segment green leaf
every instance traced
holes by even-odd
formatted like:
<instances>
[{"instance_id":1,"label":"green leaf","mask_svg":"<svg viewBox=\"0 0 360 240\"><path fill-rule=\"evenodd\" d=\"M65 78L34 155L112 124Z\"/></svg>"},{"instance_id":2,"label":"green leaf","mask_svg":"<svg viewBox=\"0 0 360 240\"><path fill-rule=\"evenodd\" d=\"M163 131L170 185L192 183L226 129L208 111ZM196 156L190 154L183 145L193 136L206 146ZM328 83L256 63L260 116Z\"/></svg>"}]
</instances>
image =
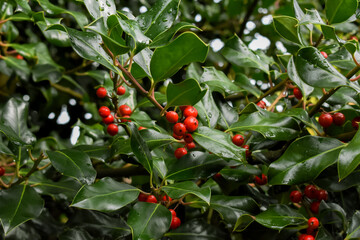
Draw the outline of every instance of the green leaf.
<instances>
[{"instance_id":1,"label":"green leaf","mask_svg":"<svg viewBox=\"0 0 360 240\"><path fill-rule=\"evenodd\" d=\"M28 128L27 124L28 116L28 108L29 108L28 104L20 100L15 98L11 98L4 106L2 110L0 121L1 122L0 127L0 131L4 133L8 137L10 141L13 141L18 144L32 144L36 140L32 132Z\"/></svg>"},{"instance_id":2,"label":"green leaf","mask_svg":"<svg viewBox=\"0 0 360 240\"><path fill-rule=\"evenodd\" d=\"M261 169L260 169L249 164L243 164L235 168L226 168L221 170L220 172L222 177L227 180L232 181L234 181L246 184L256 175L258 176L261 175Z\"/></svg>"},{"instance_id":3,"label":"green leaf","mask_svg":"<svg viewBox=\"0 0 360 240\"><path fill-rule=\"evenodd\" d=\"M210 187L207 187L199 188L194 182L188 181L184 182L182 182L164 186L161 189L166 192L167 195L175 199L178 199L188 194L191 194L197 196L208 204L210 204L211 191Z\"/></svg>"},{"instance_id":4,"label":"green leaf","mask_svg":"<svg viewBox=\"0 0 360 240\"><path fill-rule=\"evenodd\" d=\"M157 48L154 52L153 56L150 63L150 68L153 79L157 82L165 80L173 75L184 66L192 62L204 62L206 58L209 48L209 46L203 42L200 38L193 33L189 32L185 32L179 36L171 43L163 47Z\"/></svg>"},{"instance_id":5,"label":"green leaf","mask_svg":"<svg viewBox=\"0 0 360 240\"><path fill-rule=\"evenodd\" d=\"M109 146L105 146L101 145L102 146L90 145L79 145L74 148L75 149L81 151L85 153L92 159L100 160L101 161L105 162L110 156L110 151L109 153L110 148Z\"/></svg>"},{"instance_id":6,"label":"green leaf","mask_svg":"<svg viewBox=\"0 0 360 240\"><path fill-rule=\"evenodd\" d=\"M237 72L235 78L235 83L239 85L243 89L247 91L257 97L261 97L260 96L262 93L262 91L252 84L251 84L250 80L245 74Z\"/></svg>"},{"instance_id":7,"label":"green leaf","mask_svg":"<svg viewBox=\"0 0 360 240\"><path fill-rule=\"evenodd\" d=\"M199 84L196 80L192 79L188 79L186 80L181 82L177 84L169 83L167 88L166 93L167 102L166 109L172 106L190 105L194 105L203 98L206 92L206 90L202 90Z\"/></svg>"},{"instance_id":8,"label":"green leaf","mask_svg":"<svg viewBox=\"0 0 360 240\"><path fill-rule=\"evenodd\" d=\"M352 217L349 227L347 231L347 235L345 239L345 240L356 239L360 238L360 212L358 211L356 211Z\"/></svg>"},{"instance_id":9,"label":"green leaf","mask_svg":"<svg viewBox=\"0 0 360 240\"><path fill-rule=\"evenodd\" d=\"M224 97L225 96L238 93L242 91L242 90L239 86L234 83L221 71L217 70L213 67L205 67L203 73L201 77L200 82L208 85L212 91L216 91L221 93Z\"/></svg>"},{"instance_id":10,"label":"green leaf","mask_svg":"<svg viewBox=\"0 0 360 240\"><path fill-rule=\"evenodd\" d=\"M92 165L91 161L88 155L78 150L70 149L63 149L65 150L51 151L47 151L48 156L54 168L65 175L73 177L77 179L81 182L86 184L90 184L94 182L96 176L96 172Z\"/></svg>"},{"instance_id":11,"label":"green leaf","mask_svg":"<svg viewBox=\"0 0 360 240\"><path fill-rule=\"evenodd\" d=\"M216 173L220 170L226 165L225 161L217 156L202 152L198 151L192 151L181 158L181 161L177 161L169 167L166 177L166 179L177 180L177 181L203 178L207 178L212 175Z\"/></svg>"},{"instance_id":12,"label":"green leaf","mask_svg":"<svg viewBox=\"0 0 360 240\"><path fill-rule=\"evenodd\" d=\"M208 86L204 85L207 90L202 100L197 103L194 107L198 110L198 118L201 123L206 126L214 128L217 124L220 117L220 112L216 104L212 94Z\"/></svg>"},{"instance_id":13,"label":"green leaf","mask_svg":"<svg viewBox=\"0 0 360 240\"><path fill-rule=\"evenodd\" d=\"M341 151L338 160L338 170L339 180L342 180L355 170L360 163L360 151L358 147L360 143L360 131L357 131L357 132L353 138Z\"/></svg>"},{"instance_id":14,"label":"green leaf","mask_svg":"<svg viewBox=\"0 0 360 240\"><path fill-rule=\"evenodd\" d=\"M299 21L295 18L287 16L274 16L273 19L274 28L279 34L281 36L287 40L301 45L301 44L298 33L299 31L299 25L298 27Z\"/></svg>"},{"instance_id":15,"label":"green leaf","mask_svg":"<svg viewBox=\"0 0 360 240\"><path fill-rule=\"evenodd\" d=\"M324 170L337 162L340 151L344 146L338 139L312 136L305 136L294 141L287 149L281 157L270 165L268 170L269 184L281 184L290 185L304 183L313 180Z\"/></svg>"},{"instance_id":16,"label":"green leaf","mask_svg":"<svg viewBox=\"0 0 360 240\"><path fill-rule=\"evenodd\" d=\"M351 17L356 12L358 5L358 1L356 0L327 0L326 3L325 8L326 16L328 20L329 24L331 24L340 23L345 21Z\"/></svg>"},{"instance_id":17,"label":"green leaf","mask_svg":"<svg viewBox=\"0 0 360 240\"><path fill-rule=\"evenodd\" d=\"M111 178L107 177L100 180L92 185L84 185L77 194L74 198L71 206L87 209L96 210L105 212L117 210L125 206L134 201L138 197L140 190L132 186L125 183L121 183L114 180Z\"/></svg>"},{"instance_id":18,"label":"green leaf","mask_svg":"<svg viewBox=\"0 0 360 240\"><path fill-rule=\"evenodd\" d=\"M161 133L152 129L145 129L140 131L139 132L141 136L146 142L146 143L150 150L176 142L178 141L171 136L170 135Z\"/></svg>"},{"instance_id":19,"label":"green leaf","mask_svg":"<svg viewBox=\"0 0 360 240\"><path fill-rule=\"evenodd\" d=\"M151 78L150 66L150 62L153 55L153 52L148 48L144 48L144 49L139 52L139 53L135 55L133 59L134 63L136 63L146 75L147 76ZM135 74L134 78L136 76Z\"/></svg>"},{"instance_id":20,"label":"green leaf","mask_svg":"<svg viewBox=\"0 0 360 240\"><path fill-rule=\"evenodd\" d=\"M0 142L0 153L7 155L14 155L12 152L3 142ZM1 127L0 130L1 132ZM0 140L1 141L1 137Z\"/></svg>"},{"instance_id":21,"label":"green leaf","mask_svg":"<svg viewBox=\"0 0 360 240\"><path fill-rule=\"evenodd\" d=\"M130 139L131 148L137 159L149 173L152 173L153 165L152 159L149 148L146 143L145 141L140 134L136 125L132 123L129 124L131 131L131 141Z\"/></svg>"},{"instance_id":22,"label":"green leaf","mask_svg":"<svg viewBox=\"0 0 360 240\"><path fill-rule=\"evenodd\" d=\"M322 55L319 50L313 47L306 47L299 50L296 57L294 58L295 66L298 75L302 81L309 85L313 87L327 88L331 88L336 87L340 85L348 85L347 79L334 68Z\"/></svg>"},{"instance_id":23,"label":"green leaf","mask_svg":"<svg viewBox=\"0 0 360 240\"><path fill-rule=\"evenodd\" d=\"M143 239L160 239L164 233L168 231L170 226L171 220L171 214L169 210L165 207L159 204L156 204L144 202L138 202L129 213L127 224L131 227L132 235L132 240Z\"/></svg>"},{"instance_id":24,"label":"green leaf","mask_svg":"<svg viewBox=\"0 0 360 240\"><path fill-rule=\"evenodd\" d=\"M248 67L255 68L259 69L268 74L269 74L269 70L268 66L261 61L244 43L237 35L235 35L227 41L226 40L225 46L222 50L221 52L224 57L231 63L236 66L241 67Z\"/></svg>"},{"instance_id":25,"label":"green leaf","mask_svg":"<svg viewBox=\"0 0 360 240\"><path fill-rule=\"evenodd\" d=\"M218 122L221 127L228 130L229 126L238 121L239 117L239 115L236 109L237 108L231 107L229 103L219 99L217 99L216 102L218 108L220 112L220 117Z\"/></svg>"},{"instance_id":26,"label":"green leaf","mask_svg":"<svg viewBox=\"0 0 360 240\"><path fill-rule=\"evenodd\" d=\"M275 140L289 140L297 137L298 133L297 129L298 127L296 122L293 118L279 115L271 112L265 111L267 110L260 110L247 115L241 114L239 121L230 126L230 128L226 131L243 131L248 130L255 131L261 133L264 137Z\"/></svg>"},{"instance_id":27,"label":"green leaf","mask_svg":"<svg viewBox=\"0 0 360 240\"><path fill-rule=\"evenodd\" d=\"M12 57L8 57L2 56L2 58L6 63L6 64L9 68L13 69L20 78L26 81L30 74L30 70L26 62L27 61L22 60Z\"/></svg>"},{"instance_id":28,"label":"green leaf","mask_svg":"<svg viewBox=\"0 0 360 240\"><path fill-rule=\"evenodd\" d=\"M214 129L206 127L199 127L197 131L193 133L193 137L196 142L204 148L210 152L226 160L245 161L245 149L237 146L232 143L230 135L219 130Z\"/></svg>"},{"instance_id":29,"label":"green leaf","mask_svg":"<svg viewBox=\"0 0 360 240\"><path fill-rule=\"evenodd\" d=\"M295 65L294 58L292 55L288 63L287 68L289 78L299 87L305 98L311 94L313 92L314 88L305 83L300 77L300 75L297 70Z\"/></svg>"},{"instance_id":30,"label":"green leaf","mask_svg":"<svg viewBox=\"0 0 360 240\"><path fill-rule=\"evenodd\" d=\"M94 19L98 19L98 18L102 17L106 20L104 22L106 23L107 18L111 15L117 14L116 13L116 6L114 2L114 0L100 0L96 1L90 0L84 0L84 4L90 14Z\"/></svg>"},{"instance_id":31,"label":"green leaf","mask_svg":"<svg viewBox=\"0 0 360 240\"><path fill-rule=\"evenodd\" d=\"M44 205L44 200L37 194L35 190L31 188L27 185L18 185L14 186L7 190L0 190L0 217L3 228L6 235L12 230L19 225L33 218L38 217L43 209Z\"/></svg>"},{"instance_id":32,"label":"green leaf","mask_svg":"<svg viewBox=\"0 0 360 240\"><path fill-rule=\"evenodd\" d=\"M83 26L87 25L88 21L84 13L76 11L70 11L57 6L51 3L47 0L36 0L40 5L47 13L52 15L63 14L69 14L73 16L81 28L83 28Z\"/></svg>"},{"instance_id":33,"label":"green leaf","mask_svg":"<svg viewBox=\"0 0 360 240\"><path fill-rule=\"evenodd\" d=\"M268 228L274 229L277 230L281 230L287 226L292 225L301 225L306 224L307 220L304 216L296 211L285 205L281 204L277 204L277 205L270 206L267 210L257 215L256 216L255 221L264 226Z\"/></svg>"},{"instance_id":34,"label":"green leaf","mask_svg":"<svg viewBox=\"0 0 360 240\"><path fill-rule=\"evenodd\" d=\"M70 240L74 239L81 240L87 240L92 238L92 236L86 231L82 229L78 229L74 228L76 229L69 229L61 233L60 237L59 235L59 240Z\"/></svg>"},{"instance_id":35,"label":"green leaf","mask_svg":"<svg viewBox=\"0 0 360 240\"><path fill-rule=\"evenodd\" d=\"M143 13L136 18L142 30L149 38L153 39L166 30L171 27L178 13L179 3L180 5L180 0L158 0L147 12Z\"/></svg>"},{"instance_id":36,"label":"green leaf","mask_svg":"<svg viewBox=\"0 0 360 240\"><path fill-rule=\"evenodd\" d=\"M306 15L300 20L299 24L301 25L305 25L309 26L311 24L322 25L326 25L322 19L318 11L313 9L306 9Z\"/></svg>"},{"instance_id":37,"label":"green leaf","mask_svg":"<svg viewBox=\"0 0 360 240\"><path fill-rule=\"evenodd\" d=\"M305 16L304 12L303 11L299 5L297 1L298 0L293 0L293 5L296 19L299 21L303 19ZM313 26L310 24L306 25L306 27L311 31L313 30Z\"/></svg>"}]
</instances>

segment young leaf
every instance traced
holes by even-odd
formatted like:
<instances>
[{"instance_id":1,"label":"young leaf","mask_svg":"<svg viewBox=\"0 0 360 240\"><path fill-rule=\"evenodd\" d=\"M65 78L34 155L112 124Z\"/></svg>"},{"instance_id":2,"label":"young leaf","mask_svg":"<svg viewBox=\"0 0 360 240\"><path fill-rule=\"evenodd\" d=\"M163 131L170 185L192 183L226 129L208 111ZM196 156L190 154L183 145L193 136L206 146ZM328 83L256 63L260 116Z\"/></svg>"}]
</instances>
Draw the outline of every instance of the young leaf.
<instances>
[{"instance_id":1,"label":"young leaf","mask_svg":"<svg viewBox=\"0 0 360 240\"><path fill-rule=\"evenodd\" d=\"M301 44L298 32L299 32L299 21L295 18L287 16L275 16L277 17L273 17L273 22L275 30L284 38L290 41L301 45Z\"/></svg>"},{"instance_id":2,"label":"young leaf","mask_svg":"<svg viewBox=\"0 0 360 240\"><path fill-rule=\"evenodd\" d=\"M110 211L114 211L119 209L134 201L138 196L140 191L139 189L127 184L118 182L111 178L107 177L100 180L92 185L84 185L73 199L72 206L81 208L94 210L106 212Z\"/></svg>"},{"instance_id":3,"label":"young leaf","mask_svg":"<svg viewBox=\"0 0 360 240\"><path fill-rule=\"evenodd\" d=\"M179 36L171 43L163 47L157 48L154 52L153 56L150 63L150 68L153 79L157 82L165 80L173 75L184 66L192 62L204 62L206 58L209 48L209 46L193 33L189 32L185 32Z\"/></svg>"},{"instance_id":4,"label":"young leaf","mask_svg":"<svg viewBox=\"0 0 360 240\"><path fill-rule=\"evenodd\" d=\"M39 216L44 206L44 200L39 196L35 190L27 185L18 185L14 186L7 190L0 190L0 217L5 234L6 235L13 229L19 225L31 219Z\"/></svg>"}]
</instances>

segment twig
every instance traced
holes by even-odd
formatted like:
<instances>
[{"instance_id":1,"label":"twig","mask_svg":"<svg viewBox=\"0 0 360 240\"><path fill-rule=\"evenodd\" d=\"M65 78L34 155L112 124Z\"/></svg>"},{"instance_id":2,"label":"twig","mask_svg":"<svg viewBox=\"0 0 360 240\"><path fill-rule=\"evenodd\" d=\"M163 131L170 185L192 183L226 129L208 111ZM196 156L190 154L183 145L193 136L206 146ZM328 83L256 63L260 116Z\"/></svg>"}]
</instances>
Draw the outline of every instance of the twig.
<instances>
[{"instance_id":1,"label":"twig","mask_svg":"<svg viewBox=\"0 0 360 240\"><path fill-rule=\"evenodd\" d=\"M83 99L83 95L71 89L72 88L65 87L56 83L52 83L50 80L50 85L56 89L63 92L68 93L68 94L73 96L74 97L79 99Z\"/></svg>"},{"instance_id":2,"label":"twig","mask_svg":"<svg viewBox=\"0 0 360 240\"><path fill-rule=\"evenodd\" d=\"M272 88L271 88L266 92L258 98L255 100L255 104L256 103L260 101L267 96L270 95L280 89L288 80L288 78L283 80L278 84L276 85Z\"/></svg>"},{"instance_id":3,"label":"twig","mask_svg":"<svg viewBox=\"0 0 360 240\"><path fill-rule=\"evenodd\" d=\"M322 33L319 37L319 38L315 44L314 47L317 47L320 43L323 37L323 35Z\"/></svg>"}]
</instances>

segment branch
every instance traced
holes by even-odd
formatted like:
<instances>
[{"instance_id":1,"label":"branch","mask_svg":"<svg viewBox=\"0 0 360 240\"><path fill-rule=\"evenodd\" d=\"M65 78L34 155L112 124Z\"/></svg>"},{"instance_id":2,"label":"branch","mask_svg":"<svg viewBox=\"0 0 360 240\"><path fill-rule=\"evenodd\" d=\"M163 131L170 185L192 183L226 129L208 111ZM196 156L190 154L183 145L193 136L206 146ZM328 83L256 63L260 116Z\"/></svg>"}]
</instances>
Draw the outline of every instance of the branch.
<instances>
[{"instance_id":1,"label":"branch","mask_svg":"<svg viewBox=\"0 0 360 240\"><path fill-rule=\"evenodd\" d=\"M242 38L242 36L246 27L246 25L250 18L257 5L259 1L260 0L254 0L250 6L249 7L247 12L245 16L242 24L241 25L238 36L240 37L238 38Z\"/></svg>"},{"instance_id":2,"label":"branch","mask_svg":"<svg viewBox=\"0 0 360 240\"><path fill-rule=\"evenodd\" d=\"M276 85L272 88L271 88L266 92L254 101L256 103L258 102L267 96L272 94L273 93L279 90L288 80L288 78L287 78L283 80L278 84Z\"/></svg>"},{"instance_id":3,"label":"branch","mask_svg":"<svg viewBox=\"0 0 360 240\"><path fill-rule=\"evenodd\" d=\"M46 158L44 154L42 152L38 158L34 160L34 162L33 166L30 170L25 176L20 178L14 183L11 185L17 185L28 179L33 173L39 170L39 168L38 167L41 161Z\"/></svg>"},{"instance_id":4,"label":"branch","mask_svg":"<svg viewBox=\"0 0 360 240\"><path fill-rule=\"evenodd\" d=\"M56 83L52 83L50 80L50 85L56 89L63 92L68 93L70 95L71 95L76 98L81 99L83 98L83 95L71 89L72 88L65 87Z\"/></svg>"}]
</instances>

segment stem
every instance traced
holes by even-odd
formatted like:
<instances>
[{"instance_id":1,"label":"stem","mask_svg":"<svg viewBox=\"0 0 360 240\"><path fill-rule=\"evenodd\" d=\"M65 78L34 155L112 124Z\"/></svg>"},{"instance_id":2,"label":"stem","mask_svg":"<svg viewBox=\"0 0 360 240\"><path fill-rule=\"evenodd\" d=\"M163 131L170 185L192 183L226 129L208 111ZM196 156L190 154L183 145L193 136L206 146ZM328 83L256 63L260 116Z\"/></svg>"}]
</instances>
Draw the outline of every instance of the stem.
<instances>
[{"instance_id":1,"label":"stem","mask_svg":"<svg viewBox=\"0 0 360 240\"><path fill-rule=\"evenodd\" d=\"M319 38L315 44L314 47L317 47L320 43L323 37L323 35L322 33L319 37Z\"/></svg>"},{"instance_id":2,"label":"stem","mask_svg":"<svg viewBox=\"0 0 360 240\"><path fill-rule=\"evenodd\" d=\"M46 158L42 152L39 157L35 160L33 166L30 170L25 176L20 178L14 183L11 185L17 185L28 179L33 173L39 170L39 168L38 167L41 161Z\"/></svg>"},{"instance_id":3,"label":"stem","mask_svg":"<svg viewBox=\"0 0 360 240\"><path fill-rule=\"evenodd\" d=\"M266 92L254 101L256 103L260 101L267 96L270 95L280 89L288 80L288 78L283 80L278 84L276 85L272 88L271 88Z\"/></svg>"},{"instance_id":4,"label":"stem","mask_svg":"<svg viewBox=\"0 0 360 240\"><path fill-rule=\"evenodd\" d=\"M65 87L56 83L52 83L50 80L50 85L56 89L63 92L68 93L70 95L71 95L76 98L81 99L83 98L83 95L71 89L72 88Z\"/></svg>"}]
</instances>

